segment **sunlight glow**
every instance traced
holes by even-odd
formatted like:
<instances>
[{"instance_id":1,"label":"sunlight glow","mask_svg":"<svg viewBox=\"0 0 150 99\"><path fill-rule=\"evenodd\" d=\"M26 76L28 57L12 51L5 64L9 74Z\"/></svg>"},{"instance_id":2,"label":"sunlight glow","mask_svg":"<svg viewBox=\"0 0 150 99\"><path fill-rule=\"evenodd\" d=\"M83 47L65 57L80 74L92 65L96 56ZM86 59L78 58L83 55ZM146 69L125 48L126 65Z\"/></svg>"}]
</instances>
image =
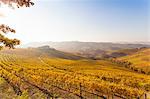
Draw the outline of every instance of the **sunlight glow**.
<instances>
[{"instance_id":1,"label":"sunlight glow","mask_svg":"<svg viewBox=\"0 0 150 99\"><path fill-rule=\"evenodd\" d=\"M15 35L11 34L7 35L9 36L14 38L14 37L19 39L24 43L38 41L98 41L96 42L103 41L148 41L149 37L147 22L147 13L143 11L146 9L146 5L137 4L142 7L140 8L130 4L135 4L134 3L130 3L127 8L127 5L122 6L118 2L118 6L112 4L108 4L105 0L102 3L95 0L94 3L90 3L90 1L73 1L77 3L72 3L71 1L65 0L58 0L57 2L53 0L47 0L43 1L36 1L34 6L30 8L24 8L16 9L14 10L7 7L1 6L0 9L0 23L4 23L10 26L15 29L16 29L17 33Z\"/></svg>"}]
</instances>

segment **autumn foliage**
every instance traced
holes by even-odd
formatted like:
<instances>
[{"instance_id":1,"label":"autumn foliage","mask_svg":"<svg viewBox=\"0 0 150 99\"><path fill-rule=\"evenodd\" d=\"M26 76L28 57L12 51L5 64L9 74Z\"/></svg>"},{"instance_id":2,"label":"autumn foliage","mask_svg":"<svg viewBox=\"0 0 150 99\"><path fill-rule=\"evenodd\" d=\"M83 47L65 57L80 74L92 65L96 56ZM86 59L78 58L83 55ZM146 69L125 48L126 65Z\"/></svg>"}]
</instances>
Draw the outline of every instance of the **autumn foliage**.
<instances>
[{"instance_id":1,"label":"autumn foliage","mask_svg":"<svg viewBox=\"0 0 150 99\"><path fill-rule=\"evenodd\" d=\"M20 41L16 39L10 39L4 36L4 34L11 32L11 33L15 33L16 31L8 26L7 26L3 24L1 25L0 26L0 42L4 44L2 45L0 47L1 49L3 46L4 45L7 47L12 48L14 48L14 45L19 45L20 43Z\"/></svg>"},{"instance_id":2,"label":"autumn foliage","mask_svg":"<svg viewBox=\"0 0 150 99\"><path fill-rule=\"evenodd\" d=\"M14 48L15 45L19 45L20 43L20 41L16 39L11 39L5 36L5 34L10 33L15 33L16 31L8 26L4 24L1 24L0 27L0 49L2 49L5 45L5 47ZM18 7L31 7L29 6L34 5L33 1L32 3L31 0L0 0L0 4L4 4L7 5L12 8L16 7L20 8Z\"/></svg>"},{"instance_id":3,"label":"autumn foliage","mask_svg":"<svg viewBox=\"0 0 150 99\"><path fill-rule=\"evenodd\" d=\"M29 6L34 5L33 1L32 3L31 0L0 0L0 5L2 3L10 6L11 7L17 6L18 8L21 7L25 6L26 7L31 7Z\"/></svg>"}]
</instances>

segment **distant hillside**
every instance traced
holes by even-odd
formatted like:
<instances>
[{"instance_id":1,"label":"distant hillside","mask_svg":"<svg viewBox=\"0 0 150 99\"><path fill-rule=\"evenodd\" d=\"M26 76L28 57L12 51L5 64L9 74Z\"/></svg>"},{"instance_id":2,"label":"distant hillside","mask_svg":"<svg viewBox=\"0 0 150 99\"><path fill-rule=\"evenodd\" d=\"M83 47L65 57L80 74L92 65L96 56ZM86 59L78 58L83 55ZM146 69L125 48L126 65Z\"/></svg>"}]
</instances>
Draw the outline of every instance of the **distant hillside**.
<instances>
[{"instance_id":1,"label":"distant hillside","mask_svg":"<svg viewBox=\"0 0 150 99\"><path fill-rule=\"evenodd\" d=\"M118 60L124 61L128 61L128 62L132 63L132 65L136 68L137 68L138 71L140 70L148 72L149 75L150 73L150 48L143 48L139 50L134 53L133 54L118 58ZM139 67L139 70L138 69Z\"/></svg>"},{"instance_id":2,"label":"distant hillside","mask_svg":"<svg viewBox=\"0 0 150 99\"><path fill-rule=\"evenodd\" d=\"M69 41L71 42L37 42L31 43L24 45L20 46L23 47L38 47L48 45L51 47L52 47L58 50L70 52L76 52L90 50L112 50L125 49L129 49L145 47L150 47L150 45L142 44L134 44L130 43L132 44L127 43L129 44L124 43L126 44L116 43L112 43L108 42L110 43L100 42L83 42L71 41L73 42Z\"/></svg>"},{"instance_id":3,"label":"distant hillside","mask_svg":"<svg viewBox=\"0 0 150 99\"><path fill-rule=\"evenodd\" d=\"M143 47L142 48L138 48L128 49L124 49L118 50L112 51L114 50L107 52L108 53L102 56L105 58L115 58L122 57L134 54L139 51L140 51L147 48Z\"/></svg>"},{"instance_id":4,"label":"distant hillside","mask_svg":"<svg viewBox=\"0 0 150 99\"><path fill-rule=\"evenodd\" d=\"M43 47L33 48L19 48L11 50L7 50L7 49L1 51L0 53L14 54L17 55L29 57L35 57L46 56L51 58L55 58L70 59L81 59L81 57L68 53L56 50L57 49L51 48L48 46L41 46Z\"/></svg>"},{"instance_id":5,"label":"distant hillside","mask_svg":"<svg viewBox=\"0 0 150 99\"><path fill-rule=\"evenodd\" d=\"M99 57L97 58L101 57L106 56L109 51L115 51L125 49L132 49L144 47L150 47L150 45L146 43L143 44L139 43L141 44L137 44L133 43L135 44L123 43L112 43L96 42L81 42L73 41L75 42L71 41L73 42L36 42L27 44L22 46L23 47L38 47L42 46L49 45L49 46L61 51L66 52L72 53L86 57ZM124 56L124 54L122 54L122 55L117 53L114 53L115 55L117 54L117 56L123 55Z\"/></svg>"},{"instance_id":6,"label":"distant hillside","mask_svg":"<svg viewBox=\"0 0 150 99\"><path fill-rule=\"evenodd\" d=\"M133 54L119 58L121 60L126 60L131 62L135 65L142 66L150 66L150 48L144 48L142 49L141 49Z\"/></svg>"},{"instance_id":7,"label":"distant hillside","mask_svg":"<svg viewBox=\"0 0 150 99\"><path fill-rule=\"evenodd\" d=\"M67 59L81 59L81 57L74 55L70 53L59 51L53 48L51 48L48 46L44 46L36 48L41 51L42 52L43 52L50 57L60 58Z\"/></svg>"}]
</instances>

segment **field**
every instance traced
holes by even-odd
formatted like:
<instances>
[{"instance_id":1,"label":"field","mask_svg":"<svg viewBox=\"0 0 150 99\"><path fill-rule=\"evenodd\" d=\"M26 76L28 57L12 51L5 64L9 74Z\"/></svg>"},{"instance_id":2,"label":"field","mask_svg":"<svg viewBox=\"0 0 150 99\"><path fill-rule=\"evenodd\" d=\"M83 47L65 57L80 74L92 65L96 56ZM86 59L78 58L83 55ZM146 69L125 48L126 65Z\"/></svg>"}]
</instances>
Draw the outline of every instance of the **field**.
<instances>
[{"instance_id":1,"label":"field","mask_svg":"<svg viewBox=\"0 0 150 99\"><path fill-rule=\"evenodd\" d=\"M123 57L117 59L121 61L127 61L131 63L134 70L139 71L140 73L140 71L146 74L150 74L150 48L143 48L133 54Z\"/></svg>"},{"instance_id":2,"label":"field","mask_svg":"<svg viewBox=\"0 0 150 99\"><path fill-rule=\"evenodd\" d=\"M0 87L1 85L0 94L0 98L5 99L30 99L28 98L35 99L59 98L68 99L107 99L105 98L112 99L118 99L127 98L138 99L136 98L144 99L148 99L150 90L150 75L143 74L136 72L112 62L107 60L95 60L87 59L79 57L75 57L75 59L72 59L73 56L68 54L62 54L68 56L65 58L60 58L58 54L55 58L56 54L51 54L49 55L46 53L36 49L25 50L21 49L17 49L13 51L1 51L0 56ZM58 51L53 51L54 53Z\"/></svg>"}]
</instances>

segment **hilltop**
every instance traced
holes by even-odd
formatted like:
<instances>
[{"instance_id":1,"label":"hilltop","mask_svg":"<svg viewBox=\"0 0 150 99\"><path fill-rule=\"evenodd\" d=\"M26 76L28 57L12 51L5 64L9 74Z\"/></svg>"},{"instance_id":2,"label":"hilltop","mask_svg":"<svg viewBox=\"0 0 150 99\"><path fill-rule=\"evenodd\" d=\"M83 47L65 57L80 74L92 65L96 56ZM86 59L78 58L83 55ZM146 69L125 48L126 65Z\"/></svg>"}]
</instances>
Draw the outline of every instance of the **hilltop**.
<instances>
[{"instance_id":1,"label":"hilltop","mask_svg":"<svg viewBox=\"0 0 150 99\"><path fill-rule=\"evenodd\" d=\"M127 61L131 63L134 70L142 72L149 74L150 74L150 48L142 48L129 55L118 58L118 60L123 61Z\"/></svg>"},{"instance_id":2,"label":"hilltop","mask_svg":"<svg viewBox=\"0 0 150 99\"><path fill-rule=\"evenodd\" d=\"M119 43L103 42L84 42L72 41L68 42L70 41L66 42L37 42L31 43L24 45L20 46L25 48L32 47L36 47L34 48L47 45L52 47L58 50L65 52L67 52L82 56L87 57L91 57L100 58L104 56L105 56L111 52L117 51L120 50L129 49L133 49L145 47L150 47L150 45L146 43L134 44L136 43Z\"/></svg>"},{"instance_id":3,"label":"hilltop","mask_svg":"<svg viewBox=\"0 0 150 99\"><path fill-rule=\"evenodd\" d=\"M26 44L21 46L21 47L25 48L32 47L38 47L47 45L52 47L58 50L69 52L77 52L89 50L112 50L127 49L139 48L144 47L150 47L150 45L146 43L142 44L144 43L140 44L130 43L120 43L104 42L87 42L71 41L66 42L68 41L64 42L35 42Z\"/></svg>"},{"instance_id":4,"label":"hilltop","mask_svg":"<svg viewBox=\"0 0 150 99\"><path fill-rule=\"evenodd\" d=\"M53 48L51 48L48 46L40 46L42 47L34 48L29 47L31 48L19 48L11 50L9 49L2 50L0 53L13 54L22 56L31 57L36 57L45 56L49 58L55 58L70 59L76 59L74 60L79 59L83 58L82 57L75 55L74 55L70 53L59 51Z\"/></svg>"}]
</instances>

